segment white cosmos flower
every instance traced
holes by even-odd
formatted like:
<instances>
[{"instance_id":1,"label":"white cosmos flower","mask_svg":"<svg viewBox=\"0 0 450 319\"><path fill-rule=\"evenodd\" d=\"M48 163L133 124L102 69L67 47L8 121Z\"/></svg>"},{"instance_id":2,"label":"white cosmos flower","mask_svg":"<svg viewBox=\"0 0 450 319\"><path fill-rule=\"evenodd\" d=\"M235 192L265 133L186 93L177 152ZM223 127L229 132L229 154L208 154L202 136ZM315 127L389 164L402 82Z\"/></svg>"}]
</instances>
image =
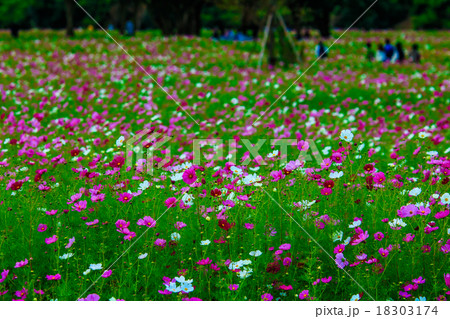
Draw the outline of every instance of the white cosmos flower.
<instances>
[{"instance_id":1,"label":"white cosmos flower","mask_svg":"<svg viewBox=\"0 0 450 319\"><path fill-rule=\"evenodd\" d=\"M432 157L438 156L438 152L436 151L430 151L426 153L428 155Z\"/></svg>"},{"instance_id":2,"label":"white cosmos flower","mask_svg":"<svg viewBox=\"0 0 450 319\"><path fill-rule=\"evenodd\" d=\"M119 137L116 141L116 145L117 147L121 147L122 146L125 139L124 136Z\"/></svg>"},{"instance_id":3,"label":"white cosmos flower","mask_svg":"<svg viewBox=\"0 0 450 319\"><path fill-rule=\"evenodd\" d=\"M445 205L450 204L450 194L448 193L446 193L442 195L441 198L441 203Z\"/></svg>"},{"instance_id":4,"label":"white cosmos flower","mask_svg":"<svg viewBox=\"0 0 450 319\"><path fill-rule=\"evenodd\" d=\"M337 172L331 172L329 176L332 179L337 179L343 176L344 173L341 171Z\"/></svg>"},{"instance_id":5,"label":"white cosmos flower","mask_svg":"<svg viewBox=\"0 0 450 319\"><path fill-rule=\"evenodd\" d=\"M175 174L170 177L172 181L177 181L182 180L182 177L183 173L177 173Z\"/></svg>"},{"instance_id":6,"label":"white cosmos flower","mask_svg":"<svg viewBox=\"0 0 450 319\"><path fill-rule=\"evenodd\" d=\"M409 196L418 196L421 192L422 191L421 188L415 187L417 188L413 188L409 193Z\"/></svg>"},{"instance_id":7,"label":"white cosmos flower","mask_svg":"<svg viewBox=\"0 0 450 319\"><path fill-rule=\"evenodd\" d=\"M421 132L418 134L419 138L423 139L429 136L429 133L425 132Z\"/></svg>"},{"instance_id":8,"label":"white cosmos flower","mask_svg":"<svg viewBox=\"0 0 450 319\"><path fill-rule=\"evenodd\" d=\"M101 263L97 263L99 264L90 264L89 268L92 270L101 270L103 268Z\"/></svg>"},{"instance_id":9,"label":"white cosmos flower","mask_svg":"<svg viewBox=\"0 0 450 319\"><path fill-rule=\"evenodd\" d=\"M145 253L140 255L139 254L138 259L143 259L147 257L148 255L148 253Z\"/></svg>"},{"instance_id":10,"label":"white cosmos flower","mask_svg":"<svg viewBox=\"0 0 450 319\"><path fill-rule=\"evenodd\" d=\"M205 241L201 241L200 245L205 246L210 244L211 243L210 240L203 240Z\"/></svg>"},{"instance_id":11,"label":"white cosmos flower","mask_svg":"<svg viewBox=\"0 0 450 319\"><path fill-rule=\"evenodd\" d=\"M175 241L179 241L181 237L179 233L175 232L171 234L171 240Z\"/></svg>"},{"instance_id":12,"label":"white cosmos flower","mask_svg":"<svg viewBox=\"0 0 450 319\"><path fill-rule=\"evenodd\" d=\"M267 155L268 158L272 158L278 156L279 152L280 151L276 150L272 152Z\"/></svg>"},{"instance_id":13,"label":"white cosmos flower","mask_svg":"<svg viewBox=\"0 0 450 319\"><path fill-rule=\"evenodd\" d=\"M250 174L246 176L245 176L243 180L244 184L249 185L254 183L260 180L260 177L258 175L254 174Z\"/></svg>"},{"instance_id":14,"label":"white cosmos flower","mask_svg":"<svg viewBox=\"0 0 450 319\"><path fill-rule=\"evenodd\" d=\"M82 273L85 275L89 274L91 271L90 267L89 269L88 269Z\"/></svg>"},{"instance_id":15,"label":"white cosmos flower","mask_svg":"<svg viewBox=\"0 0 450 319\"><path fill-rule=\"evenodd\" d=\"M342 241L343 237L343 231L337 231L333 233L332 238L333 242L338 241Z\"/></svg>"},{"instance_id":16,"label":"white cosmos flower","mask_svg":"<svg viewBox=\"0 0 450 319\"><path fill-rule=\"evenodd\" d=\"M62 260L65 260L73 256L75 254L71 253L67 253L65 254L64 254L61 256L58 257Z\"/></svg>"},{"instance_id":17,"label":"white cosmos flower","mask_svg":"<svg viewBox=\"0 0 450 319\"><path fill-rule=\"evenodd\" d=\"M354 136L352 132L350 130L346 129L347 130L343 130L340 135L340 139L341 139L347 142L351 142Z\"/></svg>"},{"instance_id":18,"label":"white cosmos flower","mask_svg":"<svg viewBox=\"0 0 450 319\"><path fill-rule=\"evenodd\" d=\"M262 253L260 250L255 250L257 251L252 251L248 254L251 256L257 257L263 254Z\"/></svg>"},{"instance_id":19,"label":"white cosmos flower","mask_svg":"<svg viewBox=\"0 0 450 319\"><path fill-rule=\"evenodd\" d=\"M192 197L194 196L193 195L187 194L187 193L183 195L182 199L185 205L190 206L193 204L194 197Z\"/></svg>"},{"instance_id":20,"label":"white cosmos flower","mask_svg":"<svg viewBox=\"0 0 450 319\"><path fill-rule=\"evenodd\" d=\"M358 221L354 221L351 225L350 223L349 228L355 228L361 225L361 220L356 220Z\"/></svg>"},{"instance_id":21,"label":"white cosmos flower","mask_svg":"<svg viewBox=\"0 0 450 319\"><path fill-rule=\"evenodd\" d=\"M239 168L235 166L231 166L230 169L234 174L238 175L242 175L242 170Z\"/></svg>"},{"instance_id":22,"label":"white cosmos flower","mask_svg":"<svg viewBox=\"0 0 450 319\"><path fill-rule=\"evenodd\" d=\"M145 181L139 184L139 188L138 189L143 191L149 188L150 184L148 181Z\"/></svg>"}]
</instances>

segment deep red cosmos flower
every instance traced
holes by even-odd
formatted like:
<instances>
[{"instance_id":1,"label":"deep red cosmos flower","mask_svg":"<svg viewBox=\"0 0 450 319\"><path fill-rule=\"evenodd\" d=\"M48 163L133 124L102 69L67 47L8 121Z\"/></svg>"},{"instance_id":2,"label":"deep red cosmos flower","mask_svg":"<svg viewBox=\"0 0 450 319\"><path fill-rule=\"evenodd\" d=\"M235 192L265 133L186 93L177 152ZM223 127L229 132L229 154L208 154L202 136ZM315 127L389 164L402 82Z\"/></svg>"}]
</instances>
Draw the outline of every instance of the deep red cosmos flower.
<instances>
[{"instance_id":1,"label":"deep red cosmos flower","mask_svg":"<svg viewBox=\"0 0 450 319\"><path fill-rule=\"evenodd\" d=\"M217 197L221 196L222 193L221 190L217 189L213 189L212 191L211 189L211 193L210 191L212 197Z\"/></svg>"},{"instance_id":2,"label":"deep red cosmos flower","mask_svg":"<svg viewBox=\"0 0 450 319\"><path fill-rule=\"evenodd\" d=\"M122 156L118 156L116 157L109 163L110 167L115 167L119 168L123 166L125 162L125 158L121 157Z\"/></svg>"},{"instance_id":3,"label":"deep red cosmos flower","mask_svg":"<svg viewBox=\"0 0 450 319\"><path fill-rule=\"evenodd\" d=\"M23 182L19 181L17 181L13 183L10 188L15 191L16 190L22 189L21 188L23 184Z\"/></svg>"},{"instance_id":4,"label":"deep red cosmos flower","mask_svg":"<svg viewBox=\"0 0 450 319\"><path fill-rule=\"evenodd\" d=\"M333 188L335 184L334 183L332 180L328 180L324 182L323 185L325 188Z\"/></svg>"},{"instance_id":5,"label":"deep red cosmos flower","mask_svg":"<svg viewBox=\"0 0 450 319\"><path fill-rule=\"evenodd\" d=\"M223 229L224 230L228 231L230 229L235 226L235 223L230 223L225 219L219 219L218 223L219 227Z\"/></svg>"},{"instance_id":6,"label":"deep red cosmos flower","mask_svg":"<svg viewBox=\"0 0 450 319\"><path fill-rule=\"evenodd\" d=\"M72 157L76 156L80 154L80 150L78 149L74 149L70 151L70 153Z\"/></svg>"}]
</instances>

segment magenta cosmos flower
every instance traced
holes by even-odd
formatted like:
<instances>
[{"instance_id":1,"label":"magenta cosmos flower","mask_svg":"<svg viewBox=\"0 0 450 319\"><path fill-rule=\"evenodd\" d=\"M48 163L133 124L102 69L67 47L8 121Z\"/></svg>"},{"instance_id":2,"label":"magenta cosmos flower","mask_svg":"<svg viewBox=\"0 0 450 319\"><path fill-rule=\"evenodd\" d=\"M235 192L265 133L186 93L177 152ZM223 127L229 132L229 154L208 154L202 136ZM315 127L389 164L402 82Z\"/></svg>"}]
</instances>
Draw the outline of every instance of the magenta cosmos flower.
<instances>
[{"instance_id":1,"label":"magenta cosmos flower","mask_svg":"<svg viewBox=\"0 0 450 319\"><path fill-rule=\"evenodd\" d=\"M15 268L19 268L23 267L28 264L28 260L26 259L23 261L16 262L15 266L13 267Z\"/></svg>"},{"instance_id":2,"label":"magenta cosmos flower","mask_svg":"<svg viewBox=\"0 0 450 319\"><path fill-rule=\"evenodd\" d=\"M100 300L100 296L96 294L91 294L86 297L87 298L81 298L77 300L79 301L96 301Z\"/></svg>"},{"instance_id":3,"label":"magenta cosmos flower","mask_svg":"<svg viewBox=\"0 0 450 319\"><path fill-rule=\"evenodd\" d=\"M115 224L117 228L122 229L127 228L130 224L131 223L122 219L118 219L120 220L117 220Z\"/></svg>"},{"instance_id":4,"label":"magenta cosmos flower","mask_svg":"<svg viewBox=\"0 0 450 319\"><path fill-rule=\"evenodd\" d=\"M48 228L46 224L39 224L37 230L40 232L45 232L47 229Z\"/></svg>"},{"instance_id":5,"label":"magenta cosmos flower","mask_svg":"<svg viewBox=\"0 0 450 319\"><path fill-rule=\"evenodd\" d=\"M137 223L137 225L143 226L147 226L147 227L151 228L156 226L156 222L153 218L149 216L145 216L143 219L139 219Z\"/></svg>"},{"instance_id":6,"label":"magenta cosmos flower","mask_svg":"<svg viewBox=\"0 0 450 319\"><path fill-rule=\"evenodd\" d=\"M154 245L157 246L164 248L166 245L166 240L158 238L158 239L155 240Z\"/></svg>"},{"instance_id":7,"label":"magenta cosmos flower","mask_svg":"<svg viewBox=\"0 0 450 319\"><path fill-rule=\"evenodd\" d=\"M325 196L328 196L332 194L333 192L334 191L330 188L324 188L322 189L321 190L321 194Z\"/></svg>"},{"instance_id":8,"label":"magenta cosmos flower","mask_svg":"<svg viewBox=\"0 0 450 319\"><path fill-rule=\"evenodd\" d=\"M52 235L54 236L45 239L45 243L47 244L51 244L57 241L58 239L59 238L55 235Z\"/></svg>"},{"instance_id":9,"label":"magenta cosmos flower","mask_svg":"<svg viewBox=\"0 0 450 319\"><path fill-rule=\"evenodd\" d=\"M174 197L170 197L166 199L165 202L166 207L170 208L171 207L175 207L177 202L177 199Z\"/></svg>"},{"instance_id":10,"label":"magenta cosmos flower","mask_svg":"<svg viewBox=\"0 0 450 319\"><path fill-rule=\"evenodd\" d=\"M87 205L87 201L81 201L74 203L72 207L75 211L81 212L86 209Z\"/></svg>"},{"instance_id":11,"label":"magenta cosmos flower","mask_svg":"<svg viewBox=\"0 0 450 319\"><path fill-rule=\"evenodd\" d=\"M309 297L309 290L303 290L299 295L299 299L303 300Z\"/></svg>"},{"instance_id":12,"label":"magenta cosmos flower","mask_svg":"<svg viewBox=\"0 0 450 319\"><path fill-rule=\"evenodd\" d=\"M133 195L127 192L119 194L118 202L119 201L125 203L130 202L133 197Z\"/></svg>"},{"instance_id":13,"label":"magenta cosmos flower","mask_svg":"<svg viewBox=\"0 0 450 319\"><path fill-rule=\"evenodd\" d=\"M112 272L112 270L110 269L108 270L106 270L101 276L101 277L106 278L110 276L111 276Z\"/></svg>"},{"instance_id":14,"label":"magenta cosmos flower","mask_svg":"<svg viewBox=\"0 0 450 319\"><path fill-rule=\"evenodd\" d=\"M184 182L190 185L191 184L193 184L197 179L196 173L194 168L189 168L183 173L182 177Z\"/></svg>"},{"instance_id":15,"label":"magenta cosmos flower","mask_svg":"<svg viewBox=\"0 0 450 319\"><path fill-rule=\"evenodd\" d=\"M54 275L47 275L46 278L48 281L55 280L59 280L61 279L61 275L60 274L56 274Z\"/></svg>"},{"instance_id":16,"label":"magenta cosmos flower","mask_svg":"<svg viewBox=\"0 0 450 319\"><path fill-rule=\"evenodd\" d=\"M262 301L269 301L273 300L273 296L269 293L266 293L262 295L261 298Z\"/></svg>"},{"instance_id":17,"label":"magenta cosmos flower","mask_svg":"<svg viewBox=\"0 0 450 319\"><path fill-rule=\"evenodd\" d=\"M239 287L239 285L237 284L231 284L230 286L229 284L229 289L232 291L234 291L238 289Z\"/></svg>"}]
</instances>

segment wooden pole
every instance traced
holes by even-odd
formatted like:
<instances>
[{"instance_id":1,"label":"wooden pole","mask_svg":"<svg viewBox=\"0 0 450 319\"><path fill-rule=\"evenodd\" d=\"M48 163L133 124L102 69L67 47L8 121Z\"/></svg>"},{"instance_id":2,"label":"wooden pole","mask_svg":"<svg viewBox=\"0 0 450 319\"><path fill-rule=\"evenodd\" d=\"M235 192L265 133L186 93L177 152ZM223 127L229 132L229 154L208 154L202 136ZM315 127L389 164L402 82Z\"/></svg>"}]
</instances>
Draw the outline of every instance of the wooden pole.
<instances>
[{"instance_id":1,"label":"wooden pole","mask_svg":"<svg viewBox=\"0 0 450 319\"><path fill-rule=\"evenodd\" d=\"M270 13L267 20L266 25L264 32L264 36L261 45L261 50L259 56L258 65L258 69L261 69L261 66L264 55L265 49L267 42L268 36L270 31L272 19L273 17L273 13Z\"/></svg>"},{"instance_id":2,"label":"wooden pole","mask_svg":"<svg viewBox=\"0 0 450 319\"><path fill-rule=\"evenodd\" d=\"M301 62L300 59L298 52L296 48L295 43L292 38L290 33L288 31L285 23L283 18L281 14L277 11L276 14L277 17L280 22L280 23L289 42L292 48L296 58L297 62L299 63Z\"/></svg>"}]
</instances>

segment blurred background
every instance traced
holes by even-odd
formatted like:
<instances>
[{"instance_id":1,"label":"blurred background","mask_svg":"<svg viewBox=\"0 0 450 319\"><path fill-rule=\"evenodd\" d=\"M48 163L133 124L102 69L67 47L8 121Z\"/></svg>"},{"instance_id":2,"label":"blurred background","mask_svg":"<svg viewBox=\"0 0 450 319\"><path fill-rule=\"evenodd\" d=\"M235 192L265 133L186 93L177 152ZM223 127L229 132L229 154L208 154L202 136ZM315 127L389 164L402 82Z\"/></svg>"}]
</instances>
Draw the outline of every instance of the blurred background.
<instances>
[{"instance_id":1,"label":"blurred background","mask_svg":"<svg viewBox=\"0 0 450 319\"><path fill-rule=\"evenodd\" d=\"M163 35L201 35L205 32L216 37L230 36L229 31L233 30L232 36L238 33L245 37L256 38L259 31L263 30L269 8L274 5L284 18L289 29L293 31L298 39L309 36L310 30L314 30L324 38L329 37L333 28L347 28L372 4L374 0L285 0L281 1L265 0L76 0L96 20L106 29L116 30L125 35L132 36L139 30L156 30ZM91 20L73 0L0 0L0 29L9 30L13 37L18 37L21 30L36 29L64 29L68 37L75 36L77 29L98 29L97 25ZM450 29L450 0L381 0L354 26L361 29Z\"/></svg>"}]
</instances>

